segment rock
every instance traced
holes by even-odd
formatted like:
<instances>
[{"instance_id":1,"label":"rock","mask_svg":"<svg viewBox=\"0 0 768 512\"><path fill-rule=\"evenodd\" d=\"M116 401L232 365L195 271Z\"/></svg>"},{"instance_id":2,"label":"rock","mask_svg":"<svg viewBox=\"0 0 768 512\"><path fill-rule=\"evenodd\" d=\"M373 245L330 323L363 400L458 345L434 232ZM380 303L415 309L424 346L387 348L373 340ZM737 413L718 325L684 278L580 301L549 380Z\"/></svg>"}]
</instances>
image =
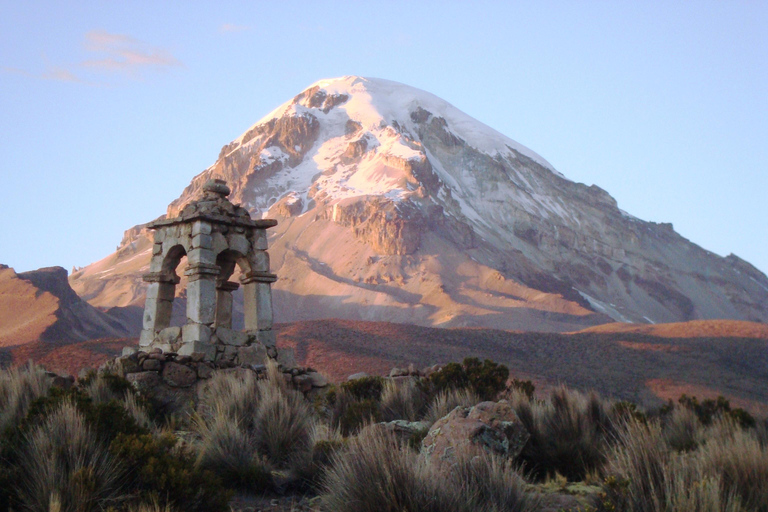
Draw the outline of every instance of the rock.
<instances>
[{"instance_id":1,"label":"rock","mask_svg":"<svg viewBox=\"0 0 768 512\"><path fill-rule=\"evenodd\" d=\"M456 453L481 449L510 459L519 455L529 438L529 434L507 401L503 400L499 402L483 402L473 407L458 407L446 416L438 420L430 429L422 444L421 455L438 464L456 462Z\"/></svg>"},{"instance_id":2,"label":"rock","mask_svg":"<svg viewBox=\"0 0 768 512\"><path fill-rule=\"evenodd\" d=\"M203 379L207 379L212 376L213 370L208 364L202 363L197 368L197 374L198 378Z\"/></svg>"},{"instance_id":3,"label":"rock","mask_svg":"<svg viewBox=\"0 0 768 512\"><path fill-rule=\"evenodd\" d=\"M218 327L215 332L215 334L220 341L226 345L239 346L245 345L248 341L249 335L243 332L223 327Z\"/></svg>"},{"instance_id":4,"label":"rock","mask_svg":"<svg viewBox=\"0 0 768 512\"><path fill-rule=\"evenodd\" d=\"M174 326L162 329L156 336L156 343L172 345L180 341L182 334L181 327Z\"/></svg>"},{"instance_id":5,"label":"rock","mask_svg":"<svg viewBox=\"0 0 768 512\"><path fill-rule=\"evenodd\" d=\"M155 371L146 371L144 372L132 373L127 375L126 378L139 392L145 394L152 393L153 390L163 382L159 375L159 372Z\"/></svg>"},{"instance_id":6,"label":"rock","mask_svg":"<svg viewBox=\"0 0 768 512\"><path fill-rule=\"evenodd\" d=\"M119 375L125 376L125 375L139 371L138 358L134 355L129 355L127 356L122 356L116 359L115 362L116 369Z\"/></svg>"},{"instance_id":7,"label":"rock","mask_svg":"<svg viewBox=\"0 0 768 512\"><path fill-rule=\"evenodd\" d=\"M311 382L313 387L318 388L326 387L328 385L328 381L324 376L317 372L312 371L306 373Z\"/></svg>"},{"instance_id":8,"label":"rock","mask_svg":"<svg viewBox=\"0 0 768 512\"><path fill-rule=\"evenodd\" d=\"M360 372L348 376L346 381L351 381L356 380L370 376L366 373L364 372Z\"/></svg>"},{"instance_id":9,"label":"rock","mask_svg":"<svg viewBox=\"0 0 768 512\"><path fill-rule=\"evenodd\" d=\"M142 369L146 371L158 371L161 369L162 365L161 361L157 359L153 358L146 358L142 364Z\"/></svg>"},{"instance_id":10,"label":"rock","mask_svg":"<svg viewBox=\"0 0 768 512\"><path fill-rule=\"evenodd\" d=\"M266 347L258 344L249 346L241 347L238 350L236 362L242 365L251 365L264 364L267 359L267 354Z\"/></svg>"},{"instance_id":11,"label":"rock","mask_svg":"<svg viewBox=\"0 0 768 512\"><path fill-rule=\"evenodd\" d=\"M189 367L173 362L169 362L165 364L162 373L163 381L169 385L175 387L188 387L194 384L197 379L197 373Z\"/></svg>"},{"instance_id":12,"label":"rock","mask_svg":"<svg viewBox=\"0 0 768 512\"><path fill-rule=\"evenodd\" d=\"M306 393L312 390L313 386L311 377L305 374L306 375L298 375L292 377L292 381L296 388L302 393Z\"/></svg>"},{"instance_id":13,"label":"rock","mask_svg":"<svg viewBox=\"0 0 768 512\"><path fill-rule=\"evenodd\" d=\"M392 368L389 374L389 377L393 378L395 377L399 377L406 376L408 375L408 371L407 369L395 368Z\"/></svg>"},{"instance_id":14,"label":"rock","mask_svg":"<svg viewBox=\"0 0 768 512\"><path fill-rule=\"evenodd\" d=\"M292 348L287 347L285 348L279 348L277 351L277 362L285 368L292 368L296 366L296 360L295 362L294 352Z\"/></svg>"},{"instance_id":15,"label":"rock","mask_svg":"<svg viewBox=\"0 0 768 512\"><path fill-rule=\"evenodd\" d=\"M129 356L137 353L138 349L136 347L128 346L124 346L122 350L122 356Z\"/></svg>"},{"instance_id":16,"label":"rock","mask_svg":"<svg viewBox=\"0 0 768 512\"><path fill-rule=\"evenodd\" d=\"M430 427L429 423L424 421L410 422L406 420L396 420L389 422L383 422L378 424L380 427L396 436L402 441L406 442L415 434L426 431Z\"/></svg>"}]
</instances>

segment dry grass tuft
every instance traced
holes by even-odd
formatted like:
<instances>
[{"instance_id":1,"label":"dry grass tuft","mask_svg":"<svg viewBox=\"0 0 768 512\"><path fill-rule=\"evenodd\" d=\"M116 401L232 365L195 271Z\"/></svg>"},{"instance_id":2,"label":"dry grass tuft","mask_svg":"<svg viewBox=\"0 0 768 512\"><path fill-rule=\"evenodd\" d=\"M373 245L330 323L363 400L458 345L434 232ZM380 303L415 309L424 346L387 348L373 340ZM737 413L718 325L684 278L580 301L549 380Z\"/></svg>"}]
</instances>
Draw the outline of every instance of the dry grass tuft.
<instances>
[{"instance_id":1,"label":"dry grass tuft","mask_svg":"<svg viewBox=\"0 0 768 512\"><path fill-rule=\"evenodd\" d=\"M63 512L96 510L118 495L121 473L118 463L111 456L108 450L86 424L85 420L72 403L64 403L61 407L49 414L42 424L33 429L26 437L21 449L19 498L24 508L31 510L46 510L52 505Z\"/></svg>"},{"instance_id":2,"label":"dry grass tuft","mask_svg":"<svg viewBox=\"0 0 768 512\"><path fill-rule=\"evenodd\" d=\"M457 407L471 407L481 402L481 398L471 391L466 389L452 389L438 394L432 401L427 410L424 420L431 425L441 418L445 416Z\"/></svg>"},{"instance_id":3,"label":"dry grass tuft","mask_svg":"<svg viewBox=\"0 0 768 512\"><path fill-rule=\"evenodd\" d=\"M32 401L47 394L50 387L50 381L47 377L43 368L30 363L26 367L7 369L0 371L0 432L4 432L7 428L16 426L26 415Z\"/></svg>"},{"instance_id":4,"label":"dry grass tuft","mask_svg":"<svg viewBox=\"0 0 768 512\"><path fill-rule=\"evenodd\" d=\"M399 382L389 379L385 381L380 403L381 415L383 421L390 421L401 419L412 421L416 421L424 414L427 404L427 399L426 394L418 387L416 379L407 379Z\"/></svg>"}]
</instances>

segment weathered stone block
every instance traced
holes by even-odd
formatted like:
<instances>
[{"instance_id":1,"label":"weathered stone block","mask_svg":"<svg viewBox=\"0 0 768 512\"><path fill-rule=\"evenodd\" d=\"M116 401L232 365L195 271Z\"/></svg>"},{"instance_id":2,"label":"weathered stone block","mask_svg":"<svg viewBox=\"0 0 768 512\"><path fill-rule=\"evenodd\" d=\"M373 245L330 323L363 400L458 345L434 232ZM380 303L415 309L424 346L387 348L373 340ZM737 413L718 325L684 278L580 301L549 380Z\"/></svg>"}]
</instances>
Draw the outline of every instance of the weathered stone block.
<instances>
[{"instance_id":1,"label":"weathered stone block","mask_svg":"<svg viewBox=\"0 0 768 512\"><path fill-rule=\"evenodd\" d=\"M199 323L188 323L182 327L182 340L184 344L196 341L198 342L209 343L211 339L212 332L211 328L207 325Z\"/></svg>"},{"instance_id":2,"label":"weathered stone block","mask_svg":"<svg viewBox=\"0 0 768 512\"><path fill-rule=\"evenodd\" d=\"M194 222L191 229L191 233L193 236L199 234L211 234L212 228L210 223L198 220Z\"/></svg>"},{"instance_id":3,"label":"weathered stone block","mask_svg":"<svg viewBox=\"0 0 768 512\"><path fill-rule=\"evenodd\" d=\"M259 229L254 231L252 243L254 249L259 250L266 251L268 248L267 235L265 230Z\"/></svg>"},{"instance_id":4,"label":"weathered stone block","mask_svg":"<svg viewBox=\"0 0 768 512\"><path fill-rule=\"evenodd\" d=\"M216 296L215 281L212 279L200 279L189 282L187 288L187 317L189 321L205 324L210 324L214 322L215 318Z\"/></svg>"},{"instance_id":5,"label":"weathered stone block","mask_svg":"<svg viewBox=\"0 0 768 512\"><path fill-rule=\"evenodd\" d=\"M246 255L249 253L250 245L247 239L244 235L238 234L231 234L227 236L228 245L230 249L236 251L242 255Z\"/></svg>"},{"instance_id":6,"label":"weathered stone block","mask_svg":"<svg viewBox=\"0 0 768 512\"><path fill-rule=\"evenodd\" d=\"M141 332L139 339L139 346L143 348L149 347L154 341L155 333L151 330L144 329Z\"/></svg>"},{"instance_id":7,"label":"weathered stone block","mask_svg":"<svg viewBox=\"0 0 768 512\"><path fill-rule=\"evenodd\" d=\"M285 348L279 348L277 352L277 362L285 368L293 368L297 366L296 362L293 348L287 347Z\"/></svg>"},{"instance_id":8,"label":"weathered stone block","mask_svg":"<svg viewBox=\"0 0 768 512\"><path fill-rule=\"evenodd\" d=\"M187 258L190 266L197 264L215 265L216 261L216 256L214 252L210 249L200 248L192 249L187 253Z\"/></svg>"},{"instance_id":9,"label":"weathered stone block","mask_svg":"<svg viewBox=\"0 0 768 512\"><path fill-rule=\"evenodd\" d=\"M215 334L219 340L226 345L241 346L245 345L249 339L248 334L239 331L235 331L226 327L216 327Z\"/></svg>"},{"instance_id":10,"label":"weathered stone block","mask_svg":"<svg viewBox=\"0 0 768 512\"><path fill-rule=\"evenodd\" d=\"M174 387L188 387L194 384L197 379L197 373L189 367L173 362L167 362L163 368L162 375L163 381L167 384Z\"/></svg>"},{"instance_id":11,"label":"weathered stone block","mask_svg":"<svg viewBox=\"0 0 768 512\"><path fill-rule=\"evenodd\" d=\"M319 388L326 387L328 383L327 379L321 374L317 372L308 372L306 375L308 376L311 382L313 387Z\"/></svg>"},{"instance_id":12,"label":"weathered stone block","mask_svg":"<svg viewBox=\"0 0 768 512\"><path fill-rule=\"evenodd\" d=\"M116 368L118 375L124 376L130 373L133 373L139 371L138 358L134 355L129 355L127 356L123 356L116 359Z\"/></svg>"},{"instance_id":13,"label":"weathered stone block","mask_svg":"<svg viewBox=\"0 0 768 512\"><path fill-rule=\"evenodd\" d=\"M268 357L267 355L266 348L260 345L252 345L238 348L238 353L236 361L238 364L257 365L265 364Z\"/></svg>"},{"instance_id":14,"label":"weathered stone block","mask_svg":"<svg viewBox=\"0 0 768 512\"><path fill-rule=\"evenodd\" d=\"M218 254L227 249L228 247L228 243L226 238L221 232L216 232L211 235L212 238L211 247L214 253Z\"/></svg>"},{"instance_id":15,"label":"weathered stone block","mask_svg":"<svg viewBox=\"0 0 768 512\"><path fill-rule=\"evenodd\" d=\"M201 357L198 355L202 355L202 361L214 361L216 354L216 346L209 343L198 341L191 341L182 344L178 351L178 355L187 355L195 357Z\"/></svg>"},{"instance_id":16,"label":"weathered stone block","mask_svg":"<svg viewBox=\"0 0 768 512\"><path fill-rule=\"evenodd\" d=\"M199 234L192 237L192 249L198 248L212 249L212 236L208 234Z\"/></svg>"},{"instance_id":17,"label":"weathered stone block","mask_svg":"<svg viewBox=\"0 0 768 512\"><path fill-rule=\"evenodd\" d=\"M177 326L173 326L171 327L167 327L163 329L157 334L156 338L159 343L171 345L180 341L181 337L181 327Z\"/></svg>"},{"instance_id":18,"label":"weathered stone block","mask_svg":"<svg viewBox=\"0 0 768 512\"><path fill-rule=\"evenodd\" d=\"M292 381L295 386L300 392L305 393L310 392L313 386L311 378L307 375L298 375L292 377Z\"/></svg>"},{"instance_id":19,"label":"weathered stone block","mask_svg":"<svg viewBox=\"0 0 768 512\"><path fill-rule=\"evenodd\" d=\"M138 350L136 347L129 346L125 346L122 350L122 356L127 356L135 354L137 354Z\"/></svg>"},{"instance_id":20,"label":"weathered stone block","mask_svg":"<svg viewBox=\"0 0 768 512\"><path fill-rule=\"evenodd\" d=\"M163 250L162 243L155 243L154 245L153 243L153 248L152 252L153 256L157 256L162 254Z\"/></svg>"},{"instance_id":21,"label":"weathered stone block","mask_svg":"<svg viewBox=\"0 0 768 512\"><path fill-rule=\"evenodd\" d=\"M276 336L274 331L270 330L266 330L264 331L257 331L256 335L257 337L257 341L261 344L268 348L276 346Z\"/></svg>"},{"instance_id":22,"label":"weathered stone block","mask_svg":"<svg viewBox=\"0 0 768 512\"><path fill-rule=\"evenodd\" d=\"M162 381L158 372L149 371L143 372L133 373L126 375L126 379L140 392L144 394L152 393L152 392Z\"/></svg>"},{"instance_id":23,"label":"weathered stone block","mask_svg":"<svg viewBox=\"0 0 768 512\"><path fill-rule=\"evenodd\" d=\"M146 371L158 371L161 369L162 365L161 361L154 359L147 358L143 361L142 365L142 369Z\"/></svg>"}]
</instances>

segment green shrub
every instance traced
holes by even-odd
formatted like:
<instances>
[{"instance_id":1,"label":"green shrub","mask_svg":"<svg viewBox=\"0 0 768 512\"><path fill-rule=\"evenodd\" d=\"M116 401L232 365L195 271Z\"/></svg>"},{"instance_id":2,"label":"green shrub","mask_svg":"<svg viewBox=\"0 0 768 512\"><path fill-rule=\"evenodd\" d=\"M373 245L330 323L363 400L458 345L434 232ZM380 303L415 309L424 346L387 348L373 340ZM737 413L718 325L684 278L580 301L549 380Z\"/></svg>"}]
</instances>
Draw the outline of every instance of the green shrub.
<instances>
[{"instance_id":1,"label":"green shrub","mask_svg":"<svg viewBox=\"0 0 768 512\"><path fill-rule=\"evenodd\" d=\"M384 385L384 378L377 376L369 376L345 382L341 384L340 388L358 400L372 400L377 401L381 399Z\"/></svg>"},{"instance_id":2,"label":"green shrub","mask_svg":"<svg viewBox=\"0 0 768 512\"><path fill-rule=\"evenodd\" d=\"M359 401L354 401L348 404L341 415L338 420L338 426L343 436L348 436L353 434L360 430L363 426L369 423L381 421L381 415L378 401L371 399Z\"/></svg>"},{"instance_id":3,"label":"green shrub","mask_svg":"<svg viewBox=\"0 0 768 512\"><path fill-rule=\"evenodd\" d=\"M507 367L487 359L481 363L478 358L465 358L462 364L454 363L448 363L438 371L431 374L429 380L435 393L443 392L453 389L470 389L483 400L493 400L499 393L505 389L507 379L509 375L509 371Z\"/></svg>"},{"instance_id":4,"label":"green shrub","mask_svg":"<svg viewBox=\"0 0 768 512\"><path fill-rule=\"evenodd\" d=\"M227 511L231 492L225 488L220 478L210 471L199 469L194 463L192 455L183 449L177 448L175 438L168 434L157 437L147 434L119 434L110 447L110 451L126 468L131 478L130 485L139 501L168 504L180 510L193 512L220 511Z\"/></svg>"},{"instance_id":5,"label":"green shrub","mask_svg":"<svg viewBox=\"0 0 768 512\"><path fill-rule=\"evenodd\" d=\"M535 390L535 386L531 380L521 380L514 378L508 383L507 390L511 391L515 390L520 392L526 395L529 400L533 399Z\"/></svg>"},{"instance_id":6,"label":"green shrub","mask_svg":"<svg viewBox=\"0 0 768 512\"><path fill-rule=\"evenodd\" d=\"M716 400L706 399L700 402L695 396L690 397L684 394L677 400L681 406L691 410L697 415L701 423L706 426L711 425L716 418L722 416L728 417L739 423L743 428L754 428L756 425L756 420L745 410L740 408L732 409L729 401L722 396L718 396Z\"/></svg>"},{"instance_id":7,"label":"green shrub","mask_svg":"<svg viewBox=\"0 0 768 512\"><path fill-rule=\"evenodd\" d=\"M666 442L673 450L682 452L691 451L697 448L699 444L701 435L701 431L703 427L698 417L693 410L686 408L676 408L668 415L664 417L662 432L663 437Z\"/></svg>"}]
</instances>

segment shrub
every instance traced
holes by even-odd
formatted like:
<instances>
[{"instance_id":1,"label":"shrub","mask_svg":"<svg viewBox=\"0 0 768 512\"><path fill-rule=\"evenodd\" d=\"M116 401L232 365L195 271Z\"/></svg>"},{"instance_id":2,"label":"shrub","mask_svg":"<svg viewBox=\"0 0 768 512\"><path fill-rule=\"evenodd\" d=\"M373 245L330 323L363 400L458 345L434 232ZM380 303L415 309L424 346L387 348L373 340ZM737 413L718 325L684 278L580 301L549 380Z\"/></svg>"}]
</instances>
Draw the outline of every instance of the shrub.
<instances>
[{"instance_id":1,"label":"shrub","mask_svg":"<svg viewBox=\"0 0 768 512\"><path fill-rule=\"evenodd\" d=\"M663 437L669 446L676 451L689 451L694 450L698 446L700 439L700 432L702 425L697 416L691 409L685 408L675 408L665 419L663 426Z\"/></svg>"},{"instance_id":2,"label":"shrub","mask_svg":"<svg viewBox=\"0 0 768 512\"><path fill-rule=\"evenodd\" d=\"M507 392L513 391L517 391L522 393L526 395L529 400L533 399L535 390L535 386L531 380L521 380L514 378L508 383L507 388Z\"/></svg>"},{"instance_id":3,"label":"shrub","mask_svg":"<svg viewBox=\"0 0 768 512\"><path fill-rule=\"evenodd\" d=\"M88 425L85 418L72 402L64 402L51 411L43 421L25 436L19 460L19 500L23 507L32 510L47 510L52 500L59 503L59 509L63 512L96 510L117 496L122 472L104 443Z\"/></svg>"},{"instance_id":4,"label":"shrub","mask_svg":"<svg viewBox=\"0 0 768 512\"><path fill-rule=\"evenodd\" d=\"M326 509L341 512L353 511L370 512L422 512L448 512L495 511L527 512L535 509L537 499L525 492L525 483L519 475L490 456L475 457L476 454L458 454L456 464L451 467L438 467L429 463L386 433L376 429L368 429L350 442L348 448L335 457L333 465L324 479L323 503Z\"/></svg>"},{"instance_id":5,"label":"shrub","mask_svg":"<svg viewBox=\"0 0 768 512\"><path fill-rule=\"evenodd\" d=\"M292 459L311 450L312 411L310 406L301 393L291 390L282 390L269 381L262 381L258 386L260 399L255 418L254 435L258 449L274 464L283 465L290 463Z\"/></svg>"},{"instance_id":6,"label":"shrub","mask_svg":"<svg viewBox=\"0 0 768 512\"><path fill-rule=\"evenodd\" d=\"M390 379L385 382L383 391L381 397L381 416L384 421L391 421L399 419L404 419L410 421L415 421L423 415L425 411L427 402L425 393L413 378L398 382Z\"/></svg>"},{"instance_id":7,"label":"shrub","mask_svg":"<svg viewBox=\"0 0 768 512\"><path fill-rule=\"evenodd\" d=\"M341 414L338 419L338 426L343 436L348 436L354 434L364 426L369 423L381 421L381 415L378 402L372 399L367 399L360 401L352 401L348 403Z\"/></svg>"},{"instance_id":8,"label":"shrub","mask_svg":"<svg viewBox=\"0 0 768 512\"><path fill-rule=\"evenodd\" d=\"M700 462L706 473L720 478L722 487L727 492L735 494L740 497L746 510L768 511L768 447L762 445L752 431L733 426L733 420L722 419L716 422L714 432L707 436L706 441L699 450Z\"/></svg>"},{"instance_id":9,"label":"shrub","mask_svg":"<svg viewBox=\"0 0 768 512\"><path fill-rule=\"evenodd\" d=\"M324 494L323 503L325 509L337 512L400 512L404 511L449 512L459 509L453 497L440 492L440 480L431 477L424 467L417 466L417 455L410 450L402 447L391 437L374 429L369 429L350 441L348 449L334 458L333 465L328 471L323 483Z\"/></svg>"},{"instance_id":10,"label":"shrub","mask_svg":"<svg viewBox=\"0 0 768 512\"><path fill-rule=\"evenodd\" d=\"M27 414L30 404L36 399L47 394L50 387L50 381L42 367L35 366L31 363L22 368L5 369L0 371L0 433L4 432L10 428L15 428Z\"/></svg>"},{"instance_id":11,"label":"shrub","mask_svg":"<svg viewBox=\"0 0 768 512\"><path fill-rule=\"evenodd\" d=\"M256 378L252 372L248 371L236 374L217 372L206 382L204 390L200 395L200 399L197 410L205 418L211 418L215 416L222 415L237 423L242 424L244 428L248 428L256 414L259 398Z\"/></svg>"},{"instance_id":12,"label":"shrub","mask_svg":"<svg viewBox=\"0 0 768 512\"><path fill-rule=\"evenodd\" d=\"M198 444L198 455L196 464L202 469L211 471L220 476L234 487L256 491L262 491L268 488L271 483L271 475L269 469L257 452L253 438L236 423L224 415L219 415L207 423L199 417L192 421L201 438Z\"/></svg>"},{"instance_id":13,"label":"shrub","mask_svg":"<svg viewBox=\"0 0 768 512\"><path fill-rule=\"evenodd\" d=\"M340 388L358 400L369 400L380 401L384 385L384 378L376 376L369 376L345 382L341 384Z\"/></svg>"},{"instance_id":14,"label":"shrub","mask_svg":"<svg viewBox=\"0 0 768 512\"><path fill-rule=\"evenodd\" d=\"M226 490L218 476L209 471L199 469L194 463L193 457L186 450L176 447L176 439L170 434L155 437L149 434L119 434L110 447L110 452L124 464L131 478L130 485L135 491L138 499L146 503L153 502L172 506L181 510L193 512L215 512L228 510L230 491Z\"/></svg>"},{"instance_id":15,"label":"shrub","mask_svg":"<svg viewBox=\"0 0 768 512\"><path fill-rule=\"evenodd\" d=\"M756 420L745 410L740 408L732 409L729 401L722 396L718 396L716 400L706 399L700 402L696 397L689 397L683 393L677 402L683 407L692 410L698 417L701 423L706 426L711 425L714 420L718 417L723 416L731 418L744 428L752 428L756 426Z\"/></svg>"},{"instance_id":16,"label":"shrub","mask_svg":"<svg viewBox=\"0 0 768 512\"><path fill-rule=\"evenodd\" d=\"M562 387L552 391L548 402L531 401L521 394L517 394L511 404L523 424L531 436L519 457L538 480L559 473L572 481L583 480L587 474L599 469L605 460L605 451L614 432L610 406L593 393L588 395Z\"/></svg>"},{"instance_id":17,"label":"shrub","mask_svg":"<svg viewBox=\"0 0 768 512\"><path fill-rule=\"evenodd\" d=\"M429 380L435 393L447 391L453 389L470 389L483 400L493 400L505 387L509 372L507 367L486 359L482 364L478 358L465 358L462 364L454 363L449 363L439 370L430 375Z\"/></svg>"}]
</instances>

